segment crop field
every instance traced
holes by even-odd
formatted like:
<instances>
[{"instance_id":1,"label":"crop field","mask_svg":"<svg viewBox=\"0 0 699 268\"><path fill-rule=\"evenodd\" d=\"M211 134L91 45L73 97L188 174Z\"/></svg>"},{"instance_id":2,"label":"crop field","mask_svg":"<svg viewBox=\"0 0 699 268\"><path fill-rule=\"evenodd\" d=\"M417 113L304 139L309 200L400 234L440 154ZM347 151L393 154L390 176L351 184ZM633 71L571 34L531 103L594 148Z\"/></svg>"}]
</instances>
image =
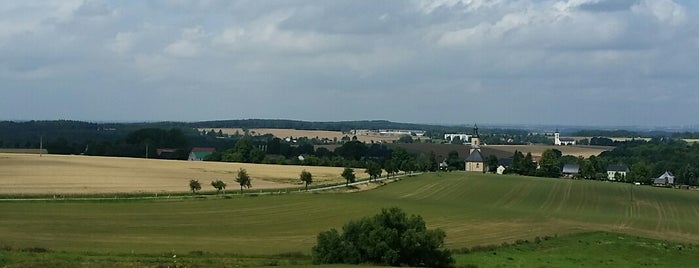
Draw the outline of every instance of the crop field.
<instances>
[{"instance_id":1,"label":"crop field","mask_svg":"<svg viewBox=\"0 0 699 268\"><path fill-rule=\"evenodd\" d=\"M348 193L304 193L263 196L239 196L219 199L124 201L0 202L0 245L16 248L40 247L58 251L78 252L155 253L172 252L180 254L195 251L234 254L256 254L269 255L293 252L309 253L318 232L333 228L339 228L347 221L375 214L383 207L399 206L410 214L420 214L431 228L443 228L447 234L447 246L453 249L468 248L480 245L497 245L522 239L594 231L607 231L686 243L699 243L699 192L593 181L582 181L454 172L427 174L408 178L368 191Z\"/></svg>"},{"instance_id":2,"label":"crop field","mask_svg":"<svg viewBox=\"0 0 699 268\"><path fill-rule=\"evenodd\" d=\"M146 159L84 156L49 155L23 154L0 154L0 194L84 194L107 193L156 193L185 192L189 190L188 184L190 179L199 179L203 190L214 190L209 184L212 180L220 179L227 183L229 189L236 189L235 177L239 168L245 168L252 179L252 189L291 188L301 187L301 182L297 177L304 168L314 175L314 184L338 183L345 180L341 178L342 168L270 165L235 163ZM356 170L356 174L360 178L368 176L361 170Z\"/></svg>"},{"instance_id":3,"label":"crop field","mask_svg":"<svg viewBox=\"0 0 699 268\"><path fill-rule=\"evenodd\" d=\"M325 138L331 140L341 140L344 136L353 137L355 134L344 133L340 131L309 130L283 129L260 129L254 128L247 130L253 135L261 135L270 134L278 138L293 137L295 138L302 137L323 139ZM388 142L397 140L401 137L397 135L384 135L384 136L364 131L356 134L358 140L364 142L375 142L384 141ZM244 133L242 128L213 128L217 133L220 129L224 133L229 135L237 133L242 134ZM200 128L199 131L205 130L209 131L212 129ZM427 137L423 137L422 139L427 139Z\"/></svg>"}]
</instances>

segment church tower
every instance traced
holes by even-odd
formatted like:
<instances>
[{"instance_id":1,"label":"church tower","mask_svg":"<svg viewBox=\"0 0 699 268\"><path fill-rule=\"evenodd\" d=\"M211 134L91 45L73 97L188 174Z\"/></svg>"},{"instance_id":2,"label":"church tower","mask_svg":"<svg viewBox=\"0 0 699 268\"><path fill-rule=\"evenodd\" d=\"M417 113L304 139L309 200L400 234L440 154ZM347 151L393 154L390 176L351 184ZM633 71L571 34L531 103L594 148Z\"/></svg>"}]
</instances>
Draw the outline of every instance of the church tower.
<instances>
[{"instance_id":1,"label":"church tower","mask_svg":"<svg viewBox=\"0 0 699 268\"><path fill-rule=\"evenodd\" d=\"M478 128L476 124L474 124L473 133L473 135L471 139L471 146L477 148L480 146L480 137L478 132Z\"/></svg>"},{"instance_id":2,"label":"church tower","mask_svg":"<svg viewBox=\"0 0 699 268\"><path fill-rule=\"evenodd\" d=\"M557 128L554 134L554 144L557 145L561 145L560 134L558 129Z\"/></svg>"}]
</instances>

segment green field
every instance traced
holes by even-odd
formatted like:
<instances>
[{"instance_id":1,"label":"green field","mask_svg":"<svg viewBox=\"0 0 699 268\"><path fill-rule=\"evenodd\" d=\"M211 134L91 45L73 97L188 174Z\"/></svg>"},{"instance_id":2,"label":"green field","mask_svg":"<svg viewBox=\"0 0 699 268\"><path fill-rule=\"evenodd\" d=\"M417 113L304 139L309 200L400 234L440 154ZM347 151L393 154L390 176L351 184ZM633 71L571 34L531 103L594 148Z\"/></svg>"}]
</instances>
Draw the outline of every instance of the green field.
<instances>
[{"instance_id":1,"label":"green field","mask_svg":"<svg viewBox=\"0 0 699 268\"><path fill-rule=\"evenodd\" d=\"M129 201L0 202L0 246L11 248L39 247L59 252L89 252L107 254L186 254L190 252L209 252L213 254L264 255L299 253L308 255L318 232L340 227L349 220L375 214L385 207L398 206L410 214L420 214L431 228L439 227L447 232L447 246L453 249L470 248L481 245L498 245L504 242L592 231L606 231L686 243L699 243L699 192L602 182L475 174L458 172L430 174L409 178L369 191L350 193L295 194L234 197L230 199Z\"/></svg>"}]
</instances>

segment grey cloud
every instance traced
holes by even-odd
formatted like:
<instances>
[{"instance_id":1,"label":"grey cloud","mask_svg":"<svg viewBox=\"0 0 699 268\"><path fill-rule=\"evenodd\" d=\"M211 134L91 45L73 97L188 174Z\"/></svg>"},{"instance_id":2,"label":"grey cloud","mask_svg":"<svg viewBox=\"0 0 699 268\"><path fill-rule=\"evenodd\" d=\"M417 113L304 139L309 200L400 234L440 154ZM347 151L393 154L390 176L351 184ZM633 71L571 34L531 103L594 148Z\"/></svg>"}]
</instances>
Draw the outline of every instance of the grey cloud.
<instances>
[{"instance_id":1,"label":"grey cloud","mask_svg":"<svg viewBox=\"0 0 699 268\"><path fill-rule=\"evenodd\" d=\"M594 12L608 12L627 11L631 9L631 7L640 3L640 0L600 0L584 3L578 6L579 10Z\"/></svg>"},{"instance_id":2,"label":"grey cloud","mask_svg":"<svg viewBox=\"0 0 699 268\"><path fill-rule=\"evenodd\" d=\"M21 20L0 12L0 25L25 25L22 31L0 31L0 77L4 83L0 95L0 119L158 120L197 120L256 117L325 120L384 119L410 122L459 123L481 121L490 123L625 124L676 124L693 119L684 115L699 112L691 103L699 99L694 87L698 68L696 7L675 2L625 1L438 1L426 6L420 1L178 1L57 3L56 13L18 7L28 17ZM677 108L666 113L678 119L665 119L648 112L647 107L669 105ZM40 111L21 105L31 98L44 109ZM185 106L209 107L190 112ZM568 111L580 111L585 115L567 116ZM24 23L35 19L44 23L37 25Z\"/></svg>"}]
</instances>

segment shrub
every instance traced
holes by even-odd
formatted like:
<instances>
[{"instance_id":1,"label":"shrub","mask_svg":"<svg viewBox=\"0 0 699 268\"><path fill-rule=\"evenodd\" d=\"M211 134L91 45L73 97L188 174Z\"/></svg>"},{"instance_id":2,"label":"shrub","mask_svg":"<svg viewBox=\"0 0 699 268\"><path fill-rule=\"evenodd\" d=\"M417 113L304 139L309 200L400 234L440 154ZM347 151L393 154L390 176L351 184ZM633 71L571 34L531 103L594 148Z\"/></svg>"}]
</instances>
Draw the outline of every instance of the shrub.
<instances>
[{"instance_id":1,"label":"shrub","mask_svg":"<svg viewBox=\"0 0 699 268\"><path fill-rule=\"evenodd\" d=\"M420 216L413 215L409 217L399 208L382 209L379 214L356 221L351 221L344 225L342 234L335 229L320 233L317 238L317 244L312 250L313 262L317 264L324 263L348 263L352 264L369 263L396 266L404 265L411 266L442 267L450 267L454 262L450 251L443 249L445 234L441 229L430 230L426 229L425 223Z\"/></svg>"}]
</instances>

